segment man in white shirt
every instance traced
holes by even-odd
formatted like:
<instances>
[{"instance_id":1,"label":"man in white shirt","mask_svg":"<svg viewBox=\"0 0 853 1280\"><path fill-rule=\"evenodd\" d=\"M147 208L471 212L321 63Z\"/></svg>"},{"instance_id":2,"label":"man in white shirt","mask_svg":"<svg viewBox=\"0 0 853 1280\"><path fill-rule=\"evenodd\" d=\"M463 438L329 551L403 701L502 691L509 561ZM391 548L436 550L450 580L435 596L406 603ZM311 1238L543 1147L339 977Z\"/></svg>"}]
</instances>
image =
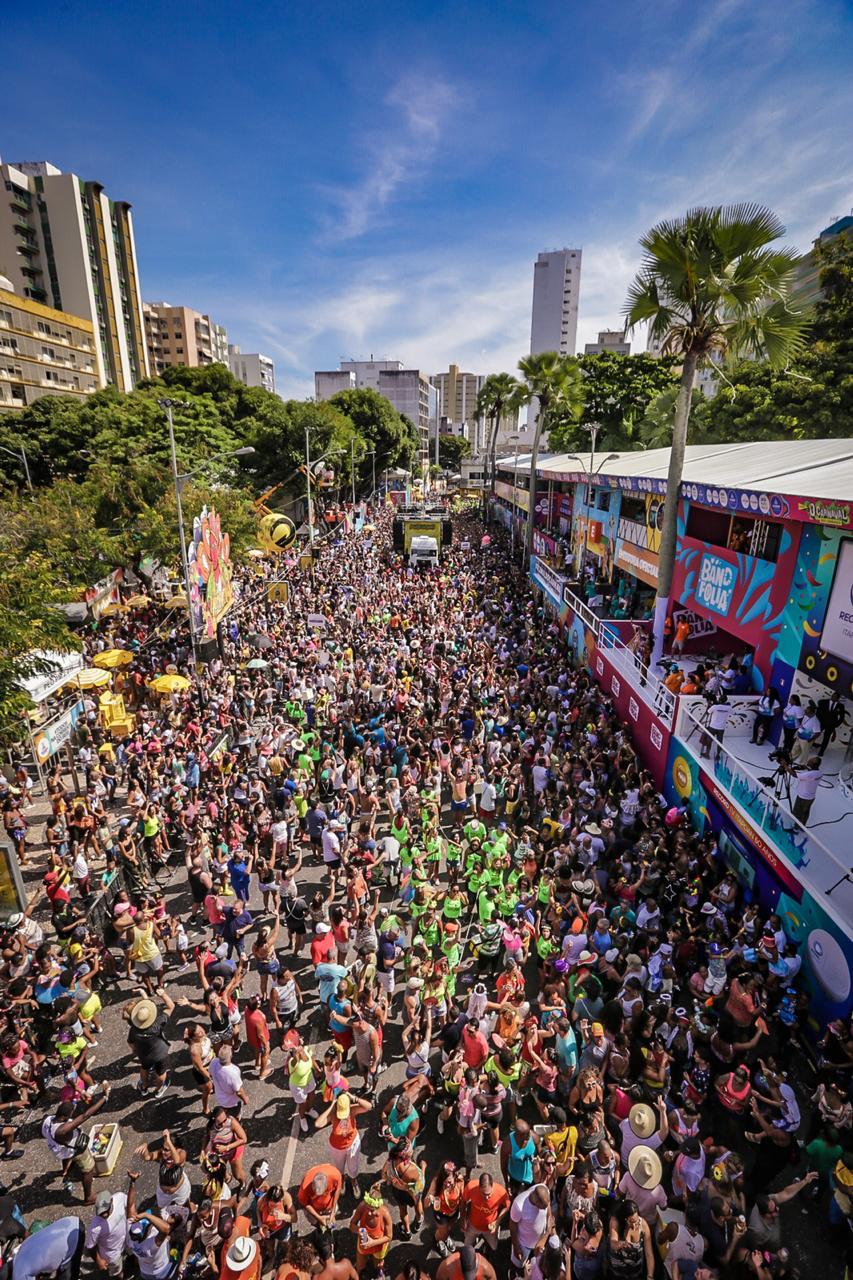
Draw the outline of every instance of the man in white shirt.
<instances>
[{"instance_id":1,"label":"man in white shirt","mask_svg":"<svg viewBox=\"0 0 853 1280\"><path fill-rule=\"evenodd\" d=\"M226 1109L231 1114L239 1118L243 1104L248 1105L249 1100L244 1089L241 1071L232 1060L232 1049L230 1045L222 1045L209 1067L209 1072L214 1088L214 1096L216 1104Z\"/></svg>"},{"instance_id":2,"label":"man in white shirt","mask_svg":"<svg viewBox=\"0 0 853 1280\"><path fill-rule=\"evenodd\" d=\"M111 1276L121 1276L123 1269L122 1265L127 1227L127 1195L123 1192L101 1191L95 1200L94 1215L88 1227L86 1238L86 1248L94 1252L98 1270L105 1271Z\"/></svg>"},{"instance_id":3,"label":"man in white shirt","mask_svg":"<svg viewBox=\"0 0 853 1280\"><path fill-rule=\"evenodd\" d=\"M701 758L709 758L711 744L711 738L715 738L718 743L722 743L725 729L732 709L726 701L710 704L707 713L708 735L703 736Z\"/></svg>"},{"instance_id":4,"label":"man in white shirt","mask_svg":"<svg viewBox=\"0 0 853 1280\"><path fill-rule=\"evenodd\" d=\"M516 1195L511 1207L509 1227L512 1246L512 1256L514 1264L520 1267L535 1253L541 1251L551 1229L552 1221L550 1206L550 1193L544 1184L536 1184Z\"/></svg>"},{"instance_id":5,"label":"man in white shirt","mask_svg":"<svg viewBox=\"0 0 853 1280\"><path fill-rule=\"evenodd\" d=\"M797 795L792 809L793 814L803 825L807 825L808 820L819 785L823 775L820 766L820 758L814 753L808 760L805 767L796 767L797 789Z\"/></svg>"}]
</instances>

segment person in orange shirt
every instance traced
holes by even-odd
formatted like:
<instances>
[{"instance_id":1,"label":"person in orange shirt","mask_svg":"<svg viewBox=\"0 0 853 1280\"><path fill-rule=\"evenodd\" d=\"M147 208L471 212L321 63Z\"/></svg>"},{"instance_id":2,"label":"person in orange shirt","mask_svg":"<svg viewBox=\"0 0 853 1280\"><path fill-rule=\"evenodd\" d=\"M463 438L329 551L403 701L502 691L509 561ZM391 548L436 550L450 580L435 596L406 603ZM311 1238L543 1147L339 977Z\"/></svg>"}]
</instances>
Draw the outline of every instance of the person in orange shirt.
<instances>
[{"instance_id":1,"label":"person in orange shirt","mask_svg":"<svg viewBox=\"0 0 853 1280\"><path fill-rule=\"evenodd\" d=\"M262 1009L260 996L254 995L248 999L244 1016L247 1043L254 1053L254 1064L260 1080L266 1079L273 1071L269 1063L270 1051L270 1033L265 1013Z\"/></svg>"},{"instance_id":2,"label":"person in orange shirt","mask_svg":"<svg viewBox=\"0 0 853 1280\"><path fill-rule=\"evenodd\" d=\"M230 1209L224 1209L220 1212L218 1229L223 1241L219 1274L219 1280L260 1280L261 1270L261 1255L256 1243L250 1237L252 1226L250 1219L243 1215L235 1216Z\"/></svg>"},{"instance_id":3,"label":"person in orange shirt","mask_svg":"<svg viewBox=\"0 0 853 1280\"><path fill-rule=\"evenodd\" d=\"M290 1238L296 1219L296 1211L291 1195L279 1185L270 1187L258 1200L257 1207L258 1237L261 1243L262 1260L264 1264L277 1261L282 1245Z\"/></svg>"},{"instance_id":4,"label":"person in orange shirt","mask_svg":"<svg viewBox=\"0 0 853 1280\"><path fill-rule=\"evenodd\" d=\"M685 679L684 674L679 667L674 667L667 677L663 681L664 685L674 694L680 694Z\"/></svg>"},{"instance_id":5,"label":"person in orange shirt","mask_svg":"<svg viewBox=\"0 0 853 1280\"><path fill-rule=\"evenodd\" d=\"M297 1201L304 1211L312 1228L329 1229L333 1226L343 1183L343 1176L332 1164L321 1164L312 1167L307 1171L297 1193Z\"/></svg>"},{"instance_id":6,"label":"person in orange shirt","mask_svg":"<svg viewBox=\"0 0 853 1280\"><path fill-rule=\"evenodd\" d=\"M466 1185L463 1196L463 1211L464 1243L471 1246L479 1236L483 1239L493 1253L497 1250L500 1221L509 1211L511 1202L507 1189L487 1172L483 1172L477 1180L472 1180Z\"/></svg>"},{"instance_id":7,"label":"person in orange shirt","mask_svg":"<svg viewBox=\"0 0 853 1280\"><path fill-rule=\"evenodd\" d=\"M381 1264L385 1258L393 1238L393 1223L389 1212L383 1201L380 1184L374 1184L354 1213L349 1224L351 1230L356 1236L356 1267L359 1275L372 1263Z\"/></svg>"},{"instance_id":8,"label":"person in orange shirt","mask_svg":"<svg viewBox=\"0 0 853 1280\"><path fill-rule=\"evenodd\" d=\"M356 1121L356 1116L372 1109L372 1103L364 1099L353 1097L346 1091L333 1098L328 1107L316 1118L315 1125L318 1130L330 1122L329 1147L329 1160L350 1183L355 1197L359 1198L358 1176L360 1161L361 1140Z\"/></svg>"},{"instance_id":9,"label":"person in orange shirt","mask_svg":"<svg viewBox=\"0 0 853 1280\"><path fill-rule=\"evenodd\" d=\"M684 646L691 632L691 628L689 623L683 615L675 626L675 630L673 642L671 650L672 654L679 654L683 653Z\"/></svg>"}]
</instances>

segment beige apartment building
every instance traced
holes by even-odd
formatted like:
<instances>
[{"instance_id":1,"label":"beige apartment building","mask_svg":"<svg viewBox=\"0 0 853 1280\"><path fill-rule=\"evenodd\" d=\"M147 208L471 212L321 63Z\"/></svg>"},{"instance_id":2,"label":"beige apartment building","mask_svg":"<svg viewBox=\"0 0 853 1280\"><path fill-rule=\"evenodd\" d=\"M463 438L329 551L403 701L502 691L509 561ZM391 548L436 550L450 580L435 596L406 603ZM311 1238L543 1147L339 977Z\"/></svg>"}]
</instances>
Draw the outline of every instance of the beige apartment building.
<instances>
[{"instance_id":1,"label":"beige apartment building","mask_svg":"<svg viewBox=\"0 0 853 1280\"><path fill-rule=\"evenodd\" d=\"M201 367L215 363L229 364L227 332L224 327L213 322L209 316L184 306L174 306L166 302L146 302L143 306L145 330L149 362L153 374L159 374L168 366Z\"/></svg>"},{"instance_id":2,"label":"beige apartment building","mask_svg":"<svg viewBox=\"0 0 853 1280\"><path fill-rule=\"evenodd\" d=\"M14 291L9 280L0 275L0 412L24 408L44 394L85 397L103 386L99 376L94 332L91 322L19 296Z\"/></svg>"},{"instance_id":3,"label":"beige apartment building","mask_svg":"<svg viewBox=\"0 0 853 1280\"><path fill-rule=\"evenodd\" d=\"M127 392L148 373L139 277L130 204L108 198L101 183L83 180L44 161L0 164L0 274L8 278L17 297L88 322L92 329L99 383L110 383Z\"/></svg>"}]
</instances>

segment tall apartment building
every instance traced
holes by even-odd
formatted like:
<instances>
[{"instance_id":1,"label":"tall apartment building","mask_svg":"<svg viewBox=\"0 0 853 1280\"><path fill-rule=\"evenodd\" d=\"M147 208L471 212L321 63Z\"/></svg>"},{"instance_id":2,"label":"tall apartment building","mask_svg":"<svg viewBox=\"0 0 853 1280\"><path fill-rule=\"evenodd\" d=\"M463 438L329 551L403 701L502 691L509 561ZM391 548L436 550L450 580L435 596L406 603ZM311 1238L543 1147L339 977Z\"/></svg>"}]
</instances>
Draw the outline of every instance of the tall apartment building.
<instances>
[{"instance_id":1,"label":"tall apartment building","mask_svg":"<svg viewBox=\"0 0 853 1280\"><path fill-rule=\"evenodd\" d=\"M584 355L596 355L606 353L627 356L631 354L631 343L626 339L625 330L599 330L597 342L585 344Z\"/></svg>"},{"instance_id":2,"label":"tall apartment building","mask_svg":"<svg viewBox=\"0 0 853 1280\"><path fill-rule=\"evenodd\" d=\"M432 384L438 389L440 398L439 415L453 422L468 424L469 430L476 423L477 413L477 398L485 380L485 376L460 371L459 366L451 363L447 372L434 375L431 379Z\"/></svg>"},{"instance_id":3,"label":"tall apartment building","mask_svg":"<svg viewBox=\"0 0 853 1280\"><path fill-rule=\"evenodd\" d=\"M315 393L315 400L318 402L329 399L340 391L357 389L356 374L351 370L335 370L333 371L315 371L314 377Z\"/></svg>"},{"instance_id":4,"label":"tall apartment building","mask_svg":"<svg viewBox=\"0 0 853 1280\"><path fill-rule=\"evenodd\" d=\"M90 321L57 310L15 293L9 280L0 275L0 411L24 408L44 394L67 395L82 398L99 389L102 384L98 371L93 327Z\"/></svg>"},{"instance_id":5,"label":"tall apartment building","mask_svg":"<svg viewBox=\"0 0 853 1280\"><path fill-rule=\"evenodd\" d=\"M7 277L18 297L91 323L99 383L110 383L127 392L149 372L131 208L127 202L110 200L100 183L83 180L46 162L0 163L0 274Z\"/></svg>"},{"instance_id":6,"label":"tall apartment building","mask_svg":"<svg viewBox=\"0 0 853 1280\"><path fill-rule=\"evenodd\" d=\"M540 253L534 266L534 275L531 332L531 355L547 351L556 351L562 354L575 354L576 346L582 251L565 249Z\"/></svg>"},{"instance_id":7,"label":"tall apartment building","mask_svg":"<svg viewBox=\"0 0 853 1280\"><path fill-rule=\"evenodd\" d=\"M341 360L339 367L340 371L353 373L355 377L355 384L357 388L367 387L379 391L380 387L379 383L380 377L383 373L403 371L403 363L398 360L393 360L386 358L375 360L371 356L369 360Z\"/></svg>"},{"instance_id":8,"label":"tall apartment building","mask_svg":"<svg viewBox=\"0 0 853 1280\"><path fill-rule=\"evenodd\" d=\"M143 308L146 338L151 372L158 375L168 366L201 367L215 363L229 364L227 334L224 327L213 322L209 316L184 306L174 306L167 302L145 302Z\"/></svg>"},{"instance_id":9,"label":"tall apartment building","mask_svg":"<svg viewBox=\"0 0 853 1280\"><path fill-rule=\"evenodd\" d=\"M401 368L387 368L380 371L378 377L378 391L389 400L399 413L406 416L414 425L418 433L421 453L428 451L430 440L438 431L438 391L421 371Z\"/></svg>"},{"instance_id":10,"label":"tall apartment building","mask_svg":"<svg viewBox=\"0 0 853 1280\"><path fill-rule=\"evenodd\" d=\"M228 358L229 366L234 377L247 386L261 388L275 394L275 368L273 360L269 357L260 353L243 353L239 346L228 344Z\"/></svg>"}]
</instances>

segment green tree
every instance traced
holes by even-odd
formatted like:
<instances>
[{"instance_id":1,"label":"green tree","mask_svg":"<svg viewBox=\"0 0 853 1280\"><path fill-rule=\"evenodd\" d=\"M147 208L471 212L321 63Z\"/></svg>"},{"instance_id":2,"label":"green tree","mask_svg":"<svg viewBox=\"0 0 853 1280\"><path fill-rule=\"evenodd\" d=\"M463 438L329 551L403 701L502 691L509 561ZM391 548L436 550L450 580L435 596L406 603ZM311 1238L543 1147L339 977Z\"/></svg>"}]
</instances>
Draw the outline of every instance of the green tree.
<instances>
[{"instance_id":1,"label":"green tree","mask_svg":"<svg viewBox=\"0 0 853 1280\"><path fill-rule=\"evenodd\" d=\"M679 388L675 383L656 397L648 405L644 415L636 425L635 430L637 443L633 446L645 449L667 448L671 446ZM701 392L694 390L692 400L690 424L691 435L695 435L694 429L695 419L694 415L703 399Z\"/></svg>"},{"instance_id":2,"label":"green tree","mask_svg":"<svg viewBox=\"0 0 853 1280\"><path fill-rule=\"evenodd\" d=\"M552 414L575 415L579 421L583 410L584 400L583 379L577 359L554 352L545 352L521 358L518 366L525 383L524 398L530 403L536 401L538 405L530 463L529 490L529 507L526 534L526 557L529 562L532 551L538 460L542 436L548 430Z\"/></svg>"},{"instance_id":3,"label":"green tree","mask_svg":"<svg viewBox=\"0 0 853 1280\"><path fill-rule=\"evenodd\" d=\"M672 357L657 358L647 353L624 356L609 352L580 356L578 360L584 379L585 403L580 424L573 417L554 414L549 432L549 445L552 450L574 452L585 449L588 438L587 425L596 424L600 427L599 444L603 451L636 449L641 446L638 425L650 403L662 392L677 384L677 376L674 370L677 360Z\"/></svg>"},{"instance_id":4,"label":"green tree","mask_svg":"<svg viewBox=\"0 0 853 1280\"><path fill-rule=\"evenodd\" d=\"M822 295L815 308L808 337L810 343L783 370L762 362L745 361L723 371L715 396L701 399L692 415L691 439L695 442L841 438L853 437L853 235L841 235L817 247Z\"/></svg>"},{"instance_id":5,"label":"green tree","mask_svg":"<svg viewBox=\"0 0 853 1280\"><path fill-rule=\"evenodd\" d=\"M698 367L715 352L726 355L749 354L781 366L802 350L805 320L788 299L796 258L786 250L771 247L785 231L773 212L754 204L692 209L682 218L658 223L640 241L644 254L642 267L629 288L625 311L628 329L648 321L650 337L660 342L664 354L679 357L681 372L674 424L661 543L654 634L653 663L660 657L675 560L678 504L693 391Z\"/></svg>"},{"instance_id":6,"label":"green tree","mask_svg":"<svg viewBox=\"0 0 853 1280\"><path fill-rule=\"evenodd\" d=\"M493 494L495 485L495 454L501 419L518 410L524 399L523 389L517 378L508 373L491 374L486 378L478 394L477 407L478 414L486 418L491 423L487 445L484 481L488 483L488 488ZM485 503L486 483L484 483L484 505Z\"/></svg>"},{"instance_id":7,"label":"green tree","mask_svg":"<svg viewBox=\"0 0 853 1280\"><path fill-rule=\"evenodd\" d=\"M448 434L439 437L439 461L442 467L458 473L463 458L470 456L471 450L468 440L463 437Z\"/></svg>"},{"instance_id":8,"label":"green tree","mask_svg":"<svg viewBox=\"0 0 853 1280\"><path fill-rule=\"evenodd\" d=\"M377 476L386 468L399 467L410 468L419 448L418 435L414 427L405 416L400 414L386 398L371 388L360 388L338 392L326 402L349 419L356 434L363 444L357 480L360 488L368 487L372 478L374 463ZM375 450L375 459L369 456L371 450Z\"/></svg>"},{"instance_id":9,"label":"green tree","mask_svg":"<svg viewBox=\"0 0 853 1280\"><path fill-rule=\"evenodd\" d=\"M79 648L79 643L69 629L65 617L56 606L68 598L57 586L52 566L44 556L32 555L26 561L22 559L14 539L9 539L4 528L0 544L0 740L14 743L25 737L20 718L33 703L20 685L21 681L34 675L49 674L55 667L43 655L48 652L69 652Z\"/></svg>"}]
</instances>

